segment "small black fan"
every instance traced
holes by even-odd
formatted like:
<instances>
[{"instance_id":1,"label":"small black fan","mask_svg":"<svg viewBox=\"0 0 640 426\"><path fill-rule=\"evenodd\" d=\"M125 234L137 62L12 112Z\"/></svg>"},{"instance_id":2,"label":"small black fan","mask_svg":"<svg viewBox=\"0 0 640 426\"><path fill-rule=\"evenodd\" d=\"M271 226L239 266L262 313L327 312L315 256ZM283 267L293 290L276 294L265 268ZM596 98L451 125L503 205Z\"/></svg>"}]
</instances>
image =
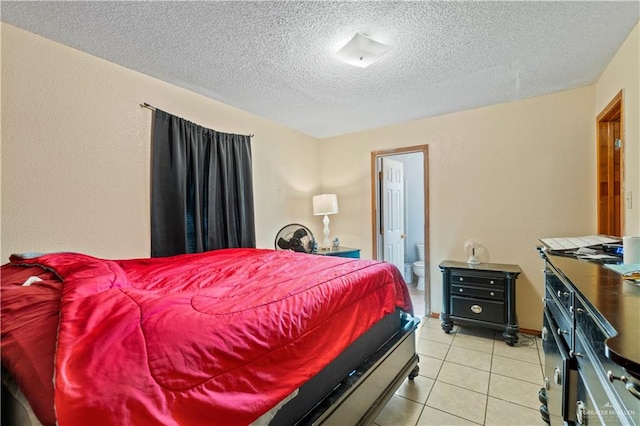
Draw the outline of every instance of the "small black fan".
<instances>
[{"instance_id":1,"label":"small black fan","mask_svg":"<svg viewBox=\"0 0 640 426\"><path fill-rule=\"evenodd\" d=\"M288 250L305 253L312 253L315 245L315 240L311 231L303 225L293 223L285 226L277 233L275 240L275 246L276 250Z\"/></svg>"}]
</instances>

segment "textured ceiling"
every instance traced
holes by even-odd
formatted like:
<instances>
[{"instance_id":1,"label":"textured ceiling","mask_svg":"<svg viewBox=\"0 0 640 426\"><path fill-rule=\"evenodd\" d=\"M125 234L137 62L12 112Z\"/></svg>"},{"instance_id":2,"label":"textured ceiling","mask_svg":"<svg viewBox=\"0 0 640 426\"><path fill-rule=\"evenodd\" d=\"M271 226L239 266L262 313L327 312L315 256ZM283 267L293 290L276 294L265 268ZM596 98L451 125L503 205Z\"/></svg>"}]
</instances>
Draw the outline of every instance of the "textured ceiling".
<instances>
[{"instance_id":1,"label":"textured ceiling","mask_svg":"<svg viewBox=\"0 0 640 426\"><path fill-rule=\"evenodd\" d=\"M99 1L67 2L0 2L1 20L26 30L320 138L352 132L584 86L595 82L640 17L640 1L484 2L294 1L128 2ZM331 55L358 31L395 47L385 57L364 70L338 61Z\"/></svg>"}]
</instances>

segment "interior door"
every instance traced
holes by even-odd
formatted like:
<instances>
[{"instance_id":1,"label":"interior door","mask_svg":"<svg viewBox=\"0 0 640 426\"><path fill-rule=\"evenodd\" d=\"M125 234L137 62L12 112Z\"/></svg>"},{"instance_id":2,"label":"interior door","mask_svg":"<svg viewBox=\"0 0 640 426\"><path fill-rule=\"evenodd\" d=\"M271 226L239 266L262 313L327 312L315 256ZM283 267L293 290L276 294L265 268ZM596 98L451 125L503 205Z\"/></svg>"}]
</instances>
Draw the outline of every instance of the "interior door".
<instances>
[{"instance_id":1,"label":"interior door","mask_svg":"<svg viewBox=\"0 0 640 426\"><path fill-rule=\"evenodd\" d=\"M598 204L597 208L598 220L598 233L613 236L622 236L624 232L623 170L624 158L623 142L624 138L623 134L624 124L622 91L621 91L597 117L597 138ZM630 196L626 203L631 202Z\"/></svg>"},{"instance_id":2,"label":"interior door","mask_svg":"<svg viewBox=\"0 0 640 426\"><path fill-rule=\"evenodd\" d=\"M383 254L383 260L396 265L400 271L403 271L404 265L404 172L403 163L383 157L381 160L381 190L382 194L381 219L382 226L381 227Z\"/></svg>"}]
</instances>

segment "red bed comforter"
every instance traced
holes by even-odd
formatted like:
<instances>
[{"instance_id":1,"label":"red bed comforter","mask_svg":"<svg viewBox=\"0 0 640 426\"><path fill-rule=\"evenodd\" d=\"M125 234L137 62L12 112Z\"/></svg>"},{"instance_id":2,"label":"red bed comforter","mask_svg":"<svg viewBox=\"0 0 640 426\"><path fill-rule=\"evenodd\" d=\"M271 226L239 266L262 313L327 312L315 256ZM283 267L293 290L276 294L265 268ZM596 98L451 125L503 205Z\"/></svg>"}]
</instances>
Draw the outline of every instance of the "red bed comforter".
<instances>
[{"instance_id":1,"label":"red bed comforter","mask_svg":"<svg viewBox=\"0 0 640 426\"><path fill-rule=\"evenodd\" d=\"M5 349L16 347L12 333L44 333L45 325L35 330L19 326L21 306L45 310L39 319L55 323L58 331L55 347L55 411L59 425L170 424L249 424L269 410L318 372L373 324L398 307L411 313L411 301L405 284L397 268L386 263L258 249L228 249L199 254L150 259L106 260L75 253L49 254L34 258L13 256L11 263L24 266L40 265L62 279L61 290L43 289L43 303L24 302L24 291L34 292L40 286L52 286L47 280L24 287L2 283L2 361L10 369L19 361L5 358ZM53 314L59 308L59 321Z\"/></svg>"}]
</instances>

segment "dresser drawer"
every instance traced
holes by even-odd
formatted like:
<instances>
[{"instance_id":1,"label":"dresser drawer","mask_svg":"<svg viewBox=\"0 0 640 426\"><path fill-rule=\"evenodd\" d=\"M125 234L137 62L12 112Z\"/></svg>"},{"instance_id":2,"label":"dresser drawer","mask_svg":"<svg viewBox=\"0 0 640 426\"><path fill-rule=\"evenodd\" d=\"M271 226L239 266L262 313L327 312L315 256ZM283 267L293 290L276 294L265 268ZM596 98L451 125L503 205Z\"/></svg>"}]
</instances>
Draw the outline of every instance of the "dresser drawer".
<instances>
[{"instance_id":1,"label":"dresser drawer","mask_svg":"<svg viewBox=\"0 0 640 426\"><path fill-rule=\"evenodd\" d=\"M559 303L555 297L547 292L545 303L547 308L554 320L556 327L549 331L555 335L564 342L567 348L572 349L574 348L575 333L575 328L573 322L573 316L563 305Z\"/></svg>"},{"instance_id":2,"label":"dresser drawer","mask_svg":"<svg viewBox=\"0 0 640 426\"><path fill-rule=\"evenodd\" d=\"M566 311L570 310L573 303L573 291L560 279L558 275L550 266L545 271L545 275L546 289L548 293L555 298L558 302Z\"/></svg>"},{"instance_id":3,"label":"dresser drawer","mask_svg":"<svg viewBox=\"0 0 640 426\"><path fill-rule=\"evenodd\" d=\"M624 384L618 381L610 383L606 375L605 368L599 361L595 353L591 350L590 343L582 333L578 331L576 341L576 356L579 375L582 381L581 385L588 390L579 389L580 401L587 405L587 410L581 414L589 416L591 422L578 423L585 425L601 424L606 425L634 425L638 424L637 416L639 404L632 394L626 390ZM623 369L612 363L611 372L617 375L624 374ZM590 396L588 400L583 396L586 392Z\"/></svg>"},{"instance_id":4,"label":"dresser drawer","mask_svg":"<svg viewBox=\"0 0 640 426\"><path fill-rule=\"evenodd\" d=\"M542 344L545 355L545 361L543 367L545 379L545 387L547 391L547 406L553 425L560 424L564 421L575 421L577 371L575 359L569 356L569 348L556 332L558 326L551 312L545 308L543 314Z\"/></svg>"},{"instance_id":5,"label":"dresser drawer","mask_svg":"<svg viewBox=\"0 0 640 426\"><path fill-rule=\"evenodd\" d=\"M590 386L590 391L599 404L594 402L597 413L605 424L616 424L616 420L625 419L631 421L637 414L640 404L638 400L625 386L620 380L609 382L608 373L618 377L628 374L625 370L606 356L605 349L605 340L616 334L615 331L603 329L601 321L595 317L593 311L586 306L580 299L576 297L575 315L576 319L576 357L578 361L578 369L585 380ZM639 420L636 424L640 424Z\"/></svg>"},{"instance_id":6,"label":"dresser drawer","mask_svg":"<svg viewBox=\"0 0 640 426\"><path fill-rule=\"evenodd\" d=\"M504 293L503 289L474 286L457 285L452 283L451 288L451 294L455 296L464 296L485 298L486 299L500 301L504 301Z\"/></svg>"},{"instance_id":7,"label":"dresser drawer","mask_svg":"<svg viewBox=\"0 0 640 426\"><path fill-rule=\"evenodd\" d=\"M585 376L579 373L577 383L577 402L571 407L572 413L576 426L599 425L603 425L602 420L598 413L598 406L594 399L595 396L599 396L599 392L596 391L596 395L594 395L591 389L591 385L587 384ZM621 423L616 422L615 425L619 425Z\"/></svg>"},{"instance_id":8,"label":"dresser drawer","mask_svg":"<svg viewBox=\"0 0 640 426\"><path fill-rule=\"evenodd\" d=\"M451 316L471 319L481 321L500 324L504 324L505 320L505 306L504 302L500 302L462 297L451 295L452 309Z\"/></svg>"},{"instance_id":9,"label":"dresser drawer","mask_svg":"<svg viewBox=\"0 0 640 426\"><path fill-rule=\"evenodd\" d=\"M495 288L503 291L505 287L505 281L502 277L490 276L477 272L476 273L468 271L452 271L451 276L451 284L461 284L480 285Z\"/></svg>"}]
</instances>

